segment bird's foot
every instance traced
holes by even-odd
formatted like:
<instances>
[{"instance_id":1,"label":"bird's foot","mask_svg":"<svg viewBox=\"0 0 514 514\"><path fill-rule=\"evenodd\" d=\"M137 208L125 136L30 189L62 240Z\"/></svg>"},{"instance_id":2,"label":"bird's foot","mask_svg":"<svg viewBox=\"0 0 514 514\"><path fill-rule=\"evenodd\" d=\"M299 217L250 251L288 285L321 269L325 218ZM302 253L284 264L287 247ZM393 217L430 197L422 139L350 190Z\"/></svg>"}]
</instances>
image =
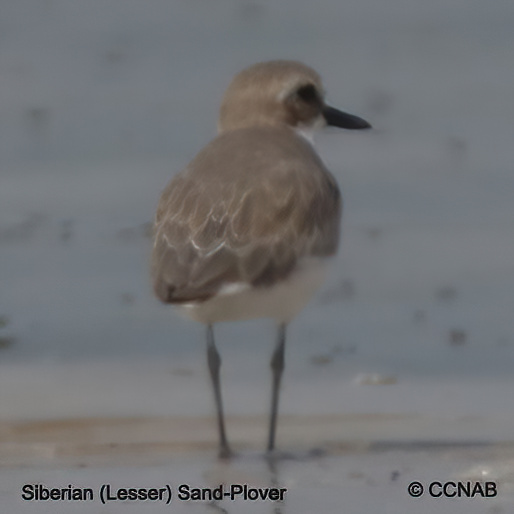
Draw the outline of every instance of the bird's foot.
<instances>
[{"instance_id":1,"label":"bird's foot","mask_svg":"<svg viewBox=\"0 0 514 514\"><path fill-rule=\"evenodd\" d=\"M236 454L232 451L228 445L224 445L220 447L218 454L218 458L222 460L229 460L233 458Z\"/></svg>"}]
</instances>

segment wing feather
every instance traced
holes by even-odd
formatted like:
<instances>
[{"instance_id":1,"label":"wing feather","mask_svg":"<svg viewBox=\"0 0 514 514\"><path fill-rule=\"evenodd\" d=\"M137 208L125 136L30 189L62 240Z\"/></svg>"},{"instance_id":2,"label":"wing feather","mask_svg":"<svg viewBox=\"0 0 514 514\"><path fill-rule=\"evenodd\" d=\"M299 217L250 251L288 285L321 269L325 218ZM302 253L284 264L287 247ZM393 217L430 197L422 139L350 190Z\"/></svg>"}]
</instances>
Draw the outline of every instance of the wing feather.
<instances>
[{"instance_id":1,"label":"wing feather","mask_svg":"<svg viewBox=\"0 0 514 514\"><path fill-rule=\"evenodd\" d=\"M155 235L152 265L155 292L162 301L174 303L205 300L213 296L224 285L243 282L253 285L269 285L287 276L303 256L330 256L337 249L341 204L339 192L335 181L319 159L310 145L289 130L255 129L240 130L218 137L195 159L185 171L173 179L162 194L155 221Z\"/></svg>"}]
</instances>

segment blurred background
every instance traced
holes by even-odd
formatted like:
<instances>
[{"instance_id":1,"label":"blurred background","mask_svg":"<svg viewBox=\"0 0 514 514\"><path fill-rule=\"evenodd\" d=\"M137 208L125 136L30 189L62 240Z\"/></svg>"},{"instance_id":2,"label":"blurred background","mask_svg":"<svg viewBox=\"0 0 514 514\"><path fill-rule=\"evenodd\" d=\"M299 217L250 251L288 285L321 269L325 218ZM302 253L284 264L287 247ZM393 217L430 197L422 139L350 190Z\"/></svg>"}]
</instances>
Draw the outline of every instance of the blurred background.
<instances>
[{"instance_id":1,"label":"blurred background","mask_svg":"<svg viewBox=\"0 0 514 514\"><path fill-rule=\"evenodd\" d=\"M280 58L301 60L322 74L331 104L371 121L375 130L366 134L327 130L316 138L319 151L341 186L345 203L342 246L325 287L290 327L281 411L284 416L406 415L420 419L475 420L474 431L430 428L403 420L404 437L497 441L511 438L514 408L512 363L514 358L514 201L513 89L514 4L507 0L415 0L280 1L126 0L1 0L0 9L0 417L5 423L56 419L209 417L214 411L204 360L204 327L182 319L153 297L149 281L150 225L161 190L215 134L218 107L225 87L236 72L257 61ZM261 429L254 442L259 449L265 437L270 385L268 364L275 338L272 323L262 321L216 326L227 416L258 416ZM387 437L379 423L372 423L374 439ZM344 422L331 436L345 440ZM215 444L214 423L205 436ZM279 445L288 441L279 426ZM316 440L315 425L307 439Z\"/></svg>"}]
</instances>

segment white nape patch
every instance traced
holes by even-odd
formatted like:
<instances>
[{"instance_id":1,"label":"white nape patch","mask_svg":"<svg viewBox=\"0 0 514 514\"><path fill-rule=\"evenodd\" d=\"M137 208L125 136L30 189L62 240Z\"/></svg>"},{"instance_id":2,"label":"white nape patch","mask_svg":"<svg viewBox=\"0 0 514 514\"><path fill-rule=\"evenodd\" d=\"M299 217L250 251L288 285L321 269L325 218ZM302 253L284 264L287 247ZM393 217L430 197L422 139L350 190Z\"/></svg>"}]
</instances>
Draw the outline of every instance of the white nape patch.
<instances>
[{"instance_id":1,"label":"white nape patch","mask_svg":"<svg viewBox=\"0 0 514 514\"><path fill-rule=\"evenodd\" d=\"M264 317L274 319L280 323L288 323L300 311L323 282L326 266L328 259L308 258L302 261L294 272L286 279L268 287L255 287L242 283L228 284L222 288L216 296L206 301L202 302L183 304L180 308L181 313L194 320L204 323L212 323L224 321L230 321L245 320Z\"/></svg>"},{"instance_id":2,"label":"white nape patch","mask_svg":"<svg viewBox=\"0 0 514 514\"><path fill-rule=\"evenodd\" d=\"M316 130L314 126L308 126L304 125L302 126L296 126L294 129L297 134L301 137L305 139L314 146L314 134Z\"/></svg>"},{"instance_id":3,"label":"white nape patch","mask_svg":"<svg viewBox=\"0 0 514 514\"><path fill-rule=\"evenodd\" d=\"M322 115L315 119L313 123L308 125L298 125L294 127L295 132L313 145L314 145L314 136L315 132L324 127L326 123Z\"/></svg>"}]
</instances>

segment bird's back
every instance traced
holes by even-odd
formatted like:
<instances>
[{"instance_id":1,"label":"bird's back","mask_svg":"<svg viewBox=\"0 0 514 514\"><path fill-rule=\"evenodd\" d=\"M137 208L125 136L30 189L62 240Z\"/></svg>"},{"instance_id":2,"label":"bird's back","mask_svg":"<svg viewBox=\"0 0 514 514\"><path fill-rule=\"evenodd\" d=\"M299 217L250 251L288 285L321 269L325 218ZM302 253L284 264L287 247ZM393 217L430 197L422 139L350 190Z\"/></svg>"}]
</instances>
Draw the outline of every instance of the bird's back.
<instances>
[{"instance_id":1,"label":"bird's back","mask_svg":"<svg viewBox=\"0 0 514 514\"><path fill-rule=\"evenodd\" d=\"M214 296L221 288L235 284L246 284L256 287L270 286L288 277L302 259L308 257L327 257L335 253L338 243L341 201L337 184L315 152L311 144L288 127L270 127L246 128L223 133L203 149L184 171L172 180L161 196L155 222L155 240L152 259L154 289L161 300L168 303L201 302Z\"/></svg>"}]
</instances>

